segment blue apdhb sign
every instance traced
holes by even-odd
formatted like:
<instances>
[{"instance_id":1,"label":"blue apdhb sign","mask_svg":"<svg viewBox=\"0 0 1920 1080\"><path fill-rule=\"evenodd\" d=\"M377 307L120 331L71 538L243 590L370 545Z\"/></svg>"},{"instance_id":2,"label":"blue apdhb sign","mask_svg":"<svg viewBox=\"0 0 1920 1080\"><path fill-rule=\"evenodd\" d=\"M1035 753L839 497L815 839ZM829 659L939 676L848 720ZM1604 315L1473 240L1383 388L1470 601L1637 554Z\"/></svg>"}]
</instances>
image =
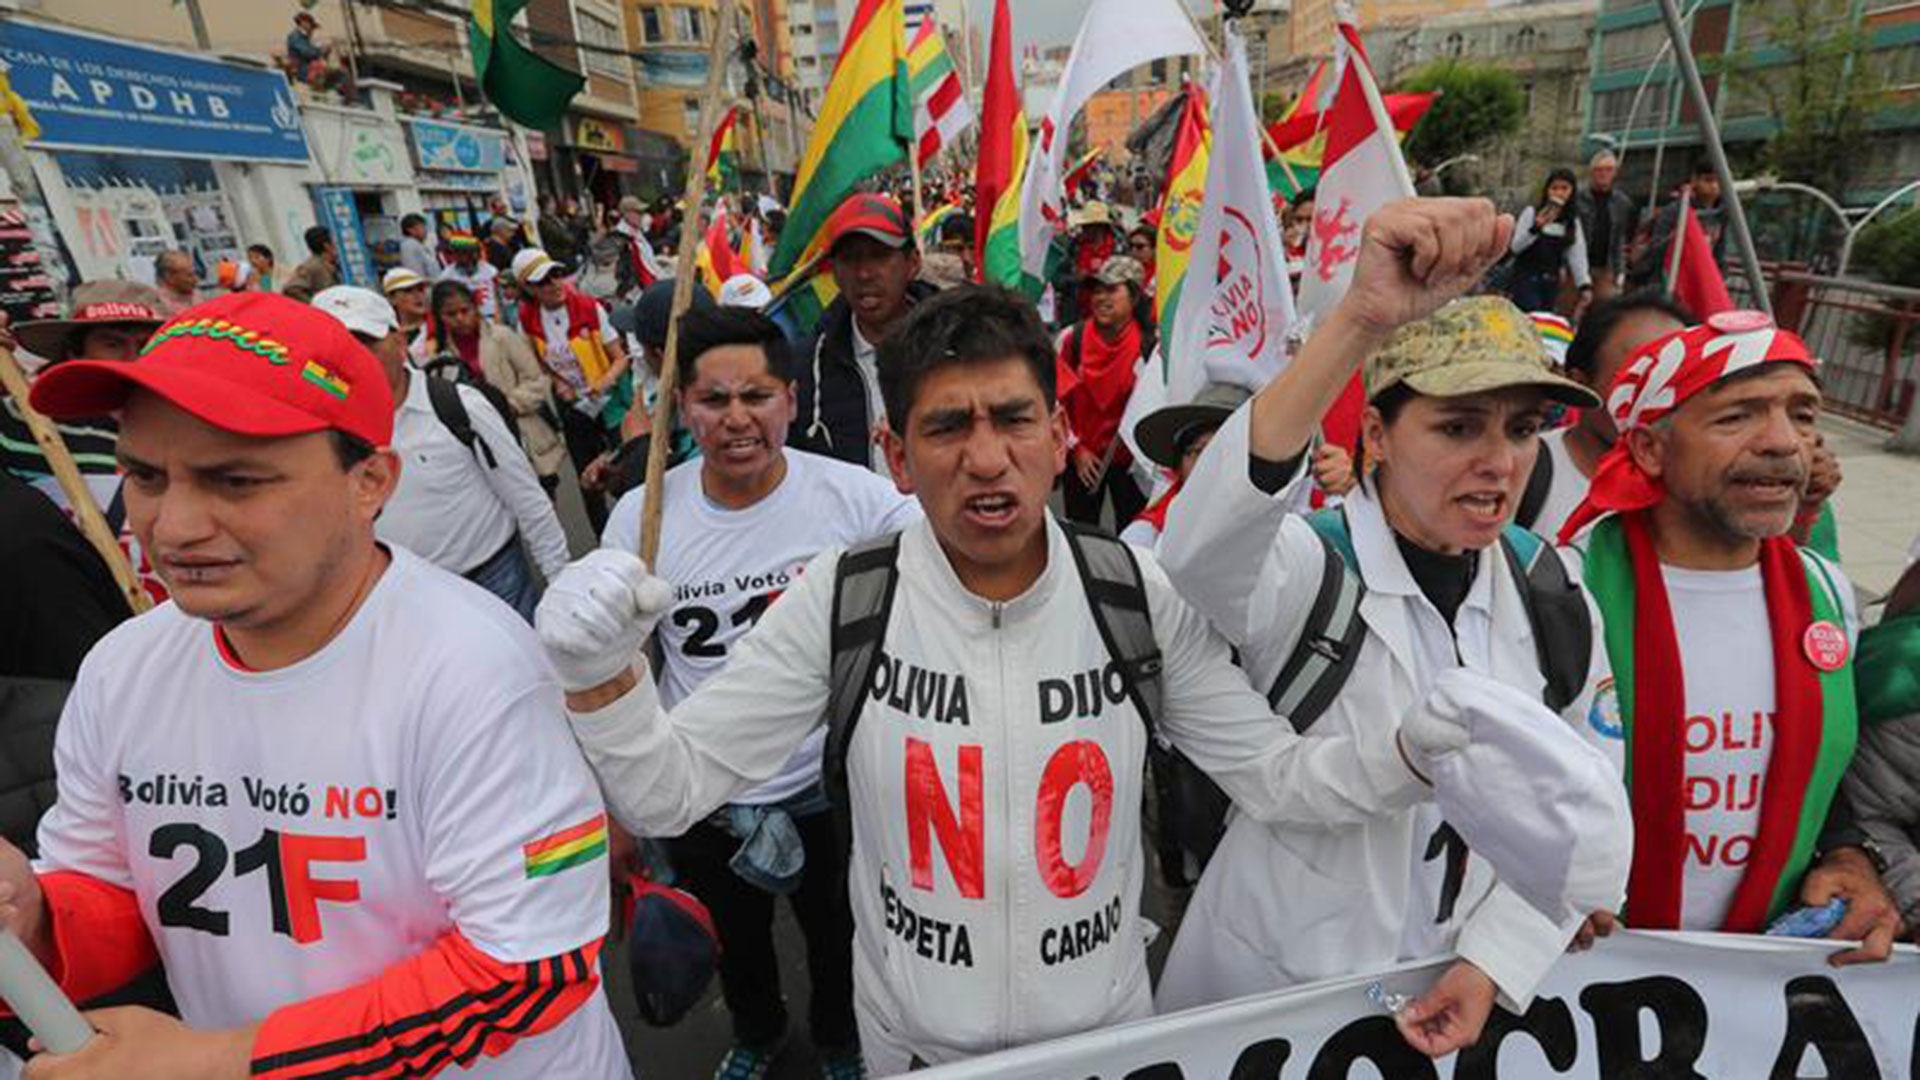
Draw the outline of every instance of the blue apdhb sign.
<instances>
[{"instance_id":1,"label":"blue apdhb sign","mask_svg":"<svg viewBox=\"0 0 1920 1080\"><path fill-rule=\"evenodd\" d=\"M300 117L284 74L223 63L177 52L17 22L0 22L0 52L14 91L24 99L42 132L34 147L151 154L175 157L305 163L309 156Z\"/></svg>"}]
</instances>

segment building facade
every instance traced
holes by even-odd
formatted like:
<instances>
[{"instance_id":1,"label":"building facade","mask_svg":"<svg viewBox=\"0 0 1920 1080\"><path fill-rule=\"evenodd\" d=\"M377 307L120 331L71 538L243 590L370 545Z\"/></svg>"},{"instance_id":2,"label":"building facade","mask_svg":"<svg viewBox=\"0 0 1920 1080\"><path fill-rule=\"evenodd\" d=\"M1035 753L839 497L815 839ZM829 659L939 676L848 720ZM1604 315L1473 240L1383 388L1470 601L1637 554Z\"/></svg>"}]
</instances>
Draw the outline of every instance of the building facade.
<instances>
[{"instance_id":1,"label":"building facade","mask_svg":"<svg viewBox=\"0 0 1920 1080\"><path fill-rule=\"evenodd\" d=\"M1583 128L1589 146L1612 146L1623 156L1621 180L1642 201L1681 182L1703 150L1697 114L1685 98L1658 6L1645 0L1602 0L1590 57L1590 94ZM1863 34L1867 53L1852 60L1876 65L1883 75L1886 95L1859 146L1835 147L1835 152L1857 156L1847 190L1828 193L1845 205L1867 206L1920 177L1920 4L1909 0L1844 0L1835 10L1840 24ZM1736 172L1745 172L1766 140L1781 128L1763 95L1711 74L1717 57L1738 51L1755 57L1762 73L1784 69L1792 60L1791 45L1770 41L1769 16L1782 13L1793 0L1702 0L1691 19L1690 44L1707 75L1706 87Z\"/></svg>"},{"instance_id":2,"label":"building facade","mask_svg":"<svg viewBox=\"0 0 1920 1080\"><path fill-rule=\"evenodd\" d=\"M1513 72L1525 96L1525 112L1519 133L1478 150L1476 160L1447 167L1465 169L1474 189L1488 193L1504 206L1515 207L1537 199L1548 171L1557 166L1579 168L1584 162L1582 135L1588 63L1598 0L1562 0L1449 13L1413 22L1376 25L1363 32L1363 40L1381 85L1390 87L1431 63L1452 60L1482 64ZM1426 161L1428 167L1446 164Z\"/></svg>"}]
</instances>

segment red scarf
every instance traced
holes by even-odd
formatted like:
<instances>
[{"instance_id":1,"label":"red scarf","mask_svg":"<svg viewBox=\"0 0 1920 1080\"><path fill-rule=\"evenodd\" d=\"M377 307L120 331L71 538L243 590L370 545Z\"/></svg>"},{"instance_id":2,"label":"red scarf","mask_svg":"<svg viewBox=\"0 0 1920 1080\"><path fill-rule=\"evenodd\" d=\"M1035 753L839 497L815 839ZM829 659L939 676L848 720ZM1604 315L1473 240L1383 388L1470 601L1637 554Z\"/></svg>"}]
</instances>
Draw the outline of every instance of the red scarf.
<instances>
[{"instance_id":1,"label":"red scarf","mask_svg":"<svg viewBox=\"0 0 1920 1080\"><path fill-rule=\"evenodd\" d=\"M1634 647L1631 726L1631 791L1636 849L1628 887L1628 910L1633 926L1666 930L1680 926L1685 858L1685 694L1682 664L1664 579L1643 511L1621 517L1632 568ZM1753 852L1722 926L1724 932L1755 933L1764 929L1775 887L1787 869L1803 803L1822 744L1824 702L1818 674L1803 654L1802 635L1814 617L1803 560L1790 540L1778 536L1761 542L1760 562L1770 623L1776 698L1773 749L1766 771L1760 821Z\"/></svg>"},{"instance_id":2,"label":"red scarf","mask_svg":"<svg viewBox=\"0 0 1920 1080\"><path fill-rule=\"evenodd\" d=\"M480 336L478 331L465 335L450 330L447 335L448 340L452 343L461 361L475 377L484 380L485 376L480 364L479 355Z\"/></svg>"},{"instance_id":3,"label":"red scarf","mask_svg":"<svg viewBox=\"0 0 1920 1080\"><path fill-rule=\"evenodd\" d=\"M1116 339L1108 341L1090 319L1081 324L1077 331L1079 359L1075 383L1065 396L1069 421L1080 443L1097 455L1103 455L1116 436L1121 418L1134 385L1134 367L1140 356L1141 334L1139 325L1129 317ZM1115 461L1131 460L1116 452ZM1071 331L1067 347L1071 348Z\"/></svg>"},{"instance_id":4,"label":"red scarf","mask_svg":"<svg viewBox=\"0 0 1920 1080\"><path fill-rule=\"evenodd\" d=\"M1151 505L1138 514L1136 520L1144 521L1150 524L1157 534L1164 534L1167 515L1170 505L1183 486L1183 481L1176 477L1173 486Z\"/></svg>"}]
</instances>

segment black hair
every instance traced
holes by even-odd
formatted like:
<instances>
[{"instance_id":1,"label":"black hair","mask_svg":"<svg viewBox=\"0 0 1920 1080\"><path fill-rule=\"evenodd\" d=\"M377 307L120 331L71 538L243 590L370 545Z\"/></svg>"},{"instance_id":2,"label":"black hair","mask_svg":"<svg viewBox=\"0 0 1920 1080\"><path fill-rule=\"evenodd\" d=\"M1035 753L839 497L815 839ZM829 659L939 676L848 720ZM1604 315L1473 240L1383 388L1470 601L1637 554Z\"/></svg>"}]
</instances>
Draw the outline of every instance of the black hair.
<instances>
[{"instance_id":1,"label":"black hair","mask_svg":"<svg viewBox=\"0 0 1920 1080\"><path fill-rule=\"evenodd\" d=\"M303 235L305 243L310 252L315 255L321 254L334 242L329 230L322 226L314 226L307 229Z\"/></svg>"},{"instance_id":2,"label":"black hair","mask_svg":"<svg viewBox=\"0 0 1920 1080\"><path fill-rule=\"evenodd\" d=\"M695 372L698 358L712 349L729 346L758 346L765 356L767 372L784 383L792 383L794 376L790 345L777 323L757 310L738 306L713 306L705 308L690 307L680 315L676 345L682 385L690 383Z\"/></svg>"},{"instance_id":3,"label":"black hair","mask_svg":"<svg viewBox=\"0 0 1920 1080\"><path fill-rule=\"evenodd\" d=\"M426 225L426 218L420 213L415 212L406 214L401 218L400 225L403 232L412 228L416 225Z\"/></svg>"},{"instance_id":4,"label":"black hair","mask_svg":"<svg viewBox=\"0 0 1920 1080\"><path fill-rule=\"evenodd\" d=\"M271 248L264 244L252 244L246 249L248 254L257 254L262 256L270 263L275 262L275 256Z\"/></svg>"},{"instance_id":5,"label":"black hair","mask_svg":"<svg viewBox=\"0 0 1920 1080\"><path fill-rule=\"evenodd\" d=\"M336 458L343 472L350 470L359 463L372 457L376 451L374 445L362 438L337 429L329 429L329 434Z\"/></svg>"},{"instance_id":6,"label":"black hair","mask_svg":"<svg viewBox=\"0 0 1920 1080\"><path fill-rule=\"evenodd\" d=\"M1709 175L1718 175L1711 159L1703 157L1695 162L1690 174L1691 178Z\"/></svg>"},{"instance_id":7,"label":"black hair","mask_svg":"<svg viewBox=\"0 0 1920 1080\"><path fill-rule=\"evenodd\" d=\"M1555 181L1563 181L1569 184L1573 190L1578 191L1578 181L1576 175L1569 167L1556 167L1549 172L1541 190L1541 205L1545 206L1549 197L1548 193Z\"/></svg>"},{"instance_id":8,"label":"black hair","mask_svg":"<svg viewBox=\"0 0 1920 1080\"><path fill-rule=\"evenodd\" d=\"M1390 425L1394 423L1406 404L1419 395L1408 383L1403 381L1390 386L1368 401L1368 405L1374 408L1380 413L1383 423Z\"/></svg>"},{"instance_id":9,"label":"black hair","mask_svg":"<svg viewBox=\"0 0 1920 1080\"><path fill-rule=\"evenodd\" d=\"M1593 305L1585 314L1563 360L1566 370L1580 373L1589 380L1595 378L1599 351L1621 323L1630 316L1643 313L1665 314L1684 325L1694 325L1697 321L1691 312L1675 298L1658 288L1649 288L1614 296Z\"/></svg>"},{"instance_id":10,"label":"black hair","mask_svg":"<svg viewBox=\"0 0 1920 1080\"><path fill-rule=\"evenodd\" d=\"M948 366L996 362L1015 356L1024 361L1042 391L1045 404L1050 411L1056 403L1056 360L1053 343L1031 302L1002 286L976 284L947 289L913 306L878 345L876 367L891 429L902 435L920 383L931 371Z\"/></svg>"},{"instance_id":11,"label":"black hair","mask_svg":"<svg viewBox=\"0 0 1920 1080\"><path fill-rule=\"evenodd\" d=\"M1316 201L1317 197L1317 188L1309 186L1298 192L1292 201L1293 204Z\"/></svg>"}]
</instances>

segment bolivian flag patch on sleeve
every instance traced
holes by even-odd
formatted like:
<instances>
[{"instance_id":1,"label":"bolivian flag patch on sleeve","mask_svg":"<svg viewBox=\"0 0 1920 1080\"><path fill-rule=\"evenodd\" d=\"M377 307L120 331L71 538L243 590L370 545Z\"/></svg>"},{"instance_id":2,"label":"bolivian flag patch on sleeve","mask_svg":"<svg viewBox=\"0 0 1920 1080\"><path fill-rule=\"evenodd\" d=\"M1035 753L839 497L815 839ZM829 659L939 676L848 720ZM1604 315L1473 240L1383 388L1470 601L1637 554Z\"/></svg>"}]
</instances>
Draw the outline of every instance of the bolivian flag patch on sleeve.
<instances>
[{"instance_id":1,"label":"bolivian flag patch on sleeve","mask_svg":"<svg viewBox=\"0 0 1920 1080\"><path fill-rule=\"evenodd\" d=\"M526 876L530 879L554 874L598 858L606 853L608 845L607 821L603 813L585 821L523 846Z\"/></svg>"}]
</instances>

